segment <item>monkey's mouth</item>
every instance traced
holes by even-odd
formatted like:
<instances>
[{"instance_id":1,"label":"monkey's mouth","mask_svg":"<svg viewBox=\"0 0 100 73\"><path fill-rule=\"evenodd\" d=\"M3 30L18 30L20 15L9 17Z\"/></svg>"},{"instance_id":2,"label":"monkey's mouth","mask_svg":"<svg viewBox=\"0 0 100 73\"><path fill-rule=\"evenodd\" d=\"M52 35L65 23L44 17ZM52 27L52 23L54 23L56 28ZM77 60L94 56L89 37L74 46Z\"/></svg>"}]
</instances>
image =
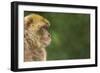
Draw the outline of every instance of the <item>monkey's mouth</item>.
<instances>
[{"instance_id":1,"label":"monkey's mouth","mask_svg":"<svg viewBox=\"0 0 100 73\"><path fill-rule=\"evenodd\" d=\"M41 41L45 46L48 46L51 42L51 38L42 38Z\"/></svg>"},{"instance_id":2,"label":"monkey's mouth","mask_svg":"<svg viewBox=\"0 0 100 73\"><path fill-rule=\"evenodd\" d=\"M42 38L42 40L47 41L51 38Z\"/></svg>"}]
</instances>

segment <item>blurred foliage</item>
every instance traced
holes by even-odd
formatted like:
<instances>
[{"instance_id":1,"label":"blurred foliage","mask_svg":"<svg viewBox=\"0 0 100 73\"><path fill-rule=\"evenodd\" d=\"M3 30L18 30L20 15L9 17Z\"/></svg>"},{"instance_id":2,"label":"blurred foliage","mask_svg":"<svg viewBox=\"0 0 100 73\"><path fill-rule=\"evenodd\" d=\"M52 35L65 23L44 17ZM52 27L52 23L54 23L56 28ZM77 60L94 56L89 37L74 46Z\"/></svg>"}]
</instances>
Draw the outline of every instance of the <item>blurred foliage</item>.
<instances>
[{"instance_id":1,"label":"blurred foliage","mask_svg":"<svg viewBox=\"0 0 100 73\"><path fill-rule=\"evenodd\" d=\"M46 59L51 60L60 60L75 59L85 59L90 58L90 15L88 14L71 13L59 13L55 12L57 13L53 12L39 12L25 11L24 14L25 16L31 13L36 13L44 17L49 20L49 21L51 24L50 29L49 27L49 31L51 35L52 41L50 45L51 46L48 46L46 50L47 50L47 56L48 58Z\"/></svg>"}]
</instances>

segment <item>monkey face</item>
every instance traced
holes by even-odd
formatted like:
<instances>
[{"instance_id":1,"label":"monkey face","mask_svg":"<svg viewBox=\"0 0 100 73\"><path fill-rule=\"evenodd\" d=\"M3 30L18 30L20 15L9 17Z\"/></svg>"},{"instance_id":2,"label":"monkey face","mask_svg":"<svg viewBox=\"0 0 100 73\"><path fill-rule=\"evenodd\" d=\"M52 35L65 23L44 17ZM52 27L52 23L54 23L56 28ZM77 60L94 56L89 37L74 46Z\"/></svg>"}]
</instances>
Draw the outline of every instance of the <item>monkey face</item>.
<instances>
[{"instance_id":1,"label":"monkey face","mask_svg":"<svg viewBox=\"0 0 100 73\"><path fill-rule=\"evenodd\" d=\"M43 47L45 47L49 45L51 41L51 36L49 32L48 31L48 27L49 26L46 25L42 26L38 32L38 33L40 37L39 36L40 42L41 43Z\"/></svg>"}]
</instances>

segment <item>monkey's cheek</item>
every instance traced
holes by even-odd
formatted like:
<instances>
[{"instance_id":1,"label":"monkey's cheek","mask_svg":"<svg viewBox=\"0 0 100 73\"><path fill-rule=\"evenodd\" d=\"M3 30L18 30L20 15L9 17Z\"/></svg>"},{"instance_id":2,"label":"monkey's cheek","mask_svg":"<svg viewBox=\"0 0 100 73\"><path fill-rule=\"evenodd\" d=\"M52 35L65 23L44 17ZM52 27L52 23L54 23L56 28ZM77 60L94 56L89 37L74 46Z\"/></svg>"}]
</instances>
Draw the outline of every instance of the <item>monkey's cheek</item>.
<instances>
[{"instance_id":1,"label":"monkey's cheek","mask_svg":"<svg viewBox=\"0 0 100 73\"><path fill-rule=\"evenodd\" d=\"M48 40L44 41L43 40L43 44L45 45L46 48L49 44L50 46L51 40L51 39Z\"/></svg>"}]
</instances>

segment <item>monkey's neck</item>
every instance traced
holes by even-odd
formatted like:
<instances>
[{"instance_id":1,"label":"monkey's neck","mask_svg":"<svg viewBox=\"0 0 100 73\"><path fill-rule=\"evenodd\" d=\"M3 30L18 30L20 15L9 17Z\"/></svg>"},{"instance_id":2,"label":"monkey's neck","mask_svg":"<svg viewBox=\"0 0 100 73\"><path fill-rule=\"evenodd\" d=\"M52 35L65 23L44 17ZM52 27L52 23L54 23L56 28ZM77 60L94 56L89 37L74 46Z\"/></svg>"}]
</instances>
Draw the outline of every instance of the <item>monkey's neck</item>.
<instances>
[{"instance_id":1,"label":"monkey's neck","mask_svg":"<svg viewBox=\"0 0 100 73\"><path fill-rule=\"evenodd\" d=\"M29 37L28 36L30 35L26 34L25 35L24 41L25 49L24 55L25 53L25 59L24 60L28 62L29 61L45 61L46 60L46 56L47 56L45 48L36 48L38 47L32 44L34 44L32 40L31 41Z\"/></svg>"},{"instance_id":2,"label":"monkey's neck","mask_svg":"<svg viewBox=\"0 0 100 73\"><path fill-rule=\"evenodd\" d=\"M32 54L32 59L35 61L45 61L46 60L46 56L47 56L45 48L37 48L39 49L34 49L30 50Z\"/></svg>"},{"instance_id":3,"label":"monkey's neck","mask_svg":"<svg viewBox=\"0 0 100 73\"><path fill-rule=\"evenodd\" d=\"M39 49L35 49L31 50L29 49L25 49L25 56L24 59L25 57L24 61L26 62L33 61L45 61L46 59L47 54L45 48L41 48Z\"/></svg>"}]
</instances>

